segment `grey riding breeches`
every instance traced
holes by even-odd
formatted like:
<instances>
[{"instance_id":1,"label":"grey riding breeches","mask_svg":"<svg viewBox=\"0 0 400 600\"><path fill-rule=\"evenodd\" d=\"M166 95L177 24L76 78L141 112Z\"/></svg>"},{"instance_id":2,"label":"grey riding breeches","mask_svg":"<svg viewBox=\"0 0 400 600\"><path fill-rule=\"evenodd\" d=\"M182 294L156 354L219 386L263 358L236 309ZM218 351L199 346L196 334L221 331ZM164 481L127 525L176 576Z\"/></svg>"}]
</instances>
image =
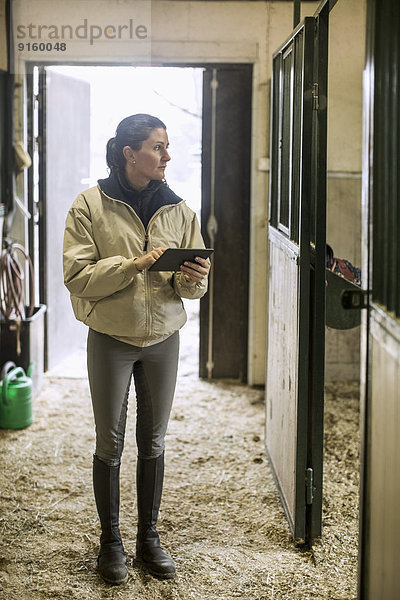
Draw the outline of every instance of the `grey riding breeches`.
<instances>
[{"instance_id":1,"label":"grey riding breeches","mask_svg":"<svg viewBox=\"0 0 400 600\"><path fill-rule=\"evenodd\" d=\"M135 386L137 407L136 420L136 440L139 458L155 458L163 453L165 436L175 391L179 350L179 335L178 331L162 342L143 348L124 343L104 334L89 329L87 344L87 359L88 373L96 431L96 456L110 466L119 464L123 452L130 385L133 376Z\"/></svg>"}]
</instances>

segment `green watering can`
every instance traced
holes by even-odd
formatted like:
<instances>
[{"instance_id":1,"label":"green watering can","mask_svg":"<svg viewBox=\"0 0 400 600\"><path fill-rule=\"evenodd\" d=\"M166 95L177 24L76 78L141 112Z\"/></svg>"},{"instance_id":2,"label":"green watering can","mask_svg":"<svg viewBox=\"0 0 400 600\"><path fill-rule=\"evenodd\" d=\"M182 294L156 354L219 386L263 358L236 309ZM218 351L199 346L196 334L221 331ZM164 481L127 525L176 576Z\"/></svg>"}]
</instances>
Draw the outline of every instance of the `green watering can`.
<instances>
[{"instance_id":1,"label":"green watering can","mask_svg":"<svg viewBox=\"0 0 400 600\"><path fill-rule=\"evenodd\" d=\"M33 363L30 364L26 374L22 367L16 367L13 362L7 362L4 366L1 373L0 390L0 428L7 429L21 429L30 425L33 421L32 410L32 381L31 376L33 369Z\"/></svg>"}]
</instances>

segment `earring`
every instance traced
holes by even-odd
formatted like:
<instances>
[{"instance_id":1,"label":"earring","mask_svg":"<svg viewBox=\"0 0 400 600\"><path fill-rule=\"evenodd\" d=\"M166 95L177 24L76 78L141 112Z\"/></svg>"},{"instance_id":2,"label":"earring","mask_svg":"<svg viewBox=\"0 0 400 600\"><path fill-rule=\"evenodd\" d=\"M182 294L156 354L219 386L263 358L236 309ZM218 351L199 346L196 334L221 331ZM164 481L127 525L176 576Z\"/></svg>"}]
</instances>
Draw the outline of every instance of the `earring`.
<instances>
[{"instance_id":1,"label":"earring","mask_svg":"<svg viewBox=\"0 0 400 600\"><path fill-rule=\"evenodd\" d=\"M133 159L131 164L134 164L132 165L136 164L136 160L134 159Z\"/></svg>"}]
</instances>

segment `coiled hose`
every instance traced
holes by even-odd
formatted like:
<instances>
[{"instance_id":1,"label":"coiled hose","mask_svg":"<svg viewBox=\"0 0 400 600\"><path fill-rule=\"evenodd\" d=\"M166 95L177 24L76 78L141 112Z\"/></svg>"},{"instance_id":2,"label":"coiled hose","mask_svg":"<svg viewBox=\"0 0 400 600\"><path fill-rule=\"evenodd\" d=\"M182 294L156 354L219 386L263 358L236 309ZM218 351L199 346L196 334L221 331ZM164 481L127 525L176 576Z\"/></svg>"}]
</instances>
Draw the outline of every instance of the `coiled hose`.
<instances>
[{"instance_id":1,"label":"coiled hose","mask_svg":"<svg viewBox=\"0 0 400 600\"><path fill-rule=\"evenodd\" d=\"M9 243L2 252L0 258L0 310L4 317L8 321L21 321L32 316L34 309L34 274L32 262L22 245L15 243ZM21 265L18 256L19 252L28 263L29 269L29 305L25 311L24 269Z\"/></svg>"}]
</instances>

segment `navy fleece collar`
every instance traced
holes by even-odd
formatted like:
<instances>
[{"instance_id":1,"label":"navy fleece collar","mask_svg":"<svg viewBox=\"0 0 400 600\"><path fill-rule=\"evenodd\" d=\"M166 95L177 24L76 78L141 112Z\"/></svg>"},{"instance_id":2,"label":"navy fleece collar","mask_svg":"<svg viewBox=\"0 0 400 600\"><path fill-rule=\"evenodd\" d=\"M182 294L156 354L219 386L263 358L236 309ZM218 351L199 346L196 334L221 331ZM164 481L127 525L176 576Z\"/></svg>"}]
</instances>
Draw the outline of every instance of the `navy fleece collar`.
<instances>
[{"instance_id":1,"label":"navy fleece collar","mask_svg":"<svg viewBox=\"0 0 400 600\"><path fill-rule=\"evenodd\" d=\"M180 203L183 200L175 194L167 185L165 182L161 181L152 180L147 187L143 190L138 191L131 187L123 174L117 174L112 172L108 178L97 180L102 191L108 196L114 199L122 201L131 206L142 221L146 228L152 215L163 205L174 204Z\"/></svg>"}]
</instances>

